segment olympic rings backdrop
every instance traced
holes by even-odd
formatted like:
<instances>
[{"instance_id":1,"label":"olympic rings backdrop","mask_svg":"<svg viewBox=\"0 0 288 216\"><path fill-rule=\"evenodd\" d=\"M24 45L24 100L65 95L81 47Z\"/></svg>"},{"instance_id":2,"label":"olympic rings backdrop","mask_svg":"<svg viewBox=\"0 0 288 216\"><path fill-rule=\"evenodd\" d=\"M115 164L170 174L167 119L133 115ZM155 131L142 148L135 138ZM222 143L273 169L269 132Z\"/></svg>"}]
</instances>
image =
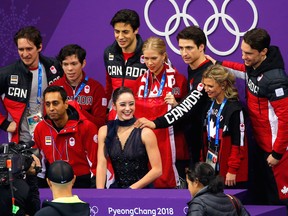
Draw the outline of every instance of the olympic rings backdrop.
<instances>
[{"instance_id":1,"label":"olympic rings backdrop","mask_svg":"<svg viewBox=\"0 0 288 216\"><path fill-rule=\"evenodd\" d=\"M186 26L197 25L203 29L207 36L207 46L206 53L219 60L225 59L242 62L240 46L243 34L248 30L255 27L265 28L271 34L272 44L280 47L287 69L288 59L288 44L285 37L288 32L287 24L288 16L287 10L288 6L287 0L181 0L107 0L103 1L87 0L60 0L39 1L27 0L1 0L0 9L0 67L12 62L18 57L16 48L12 37L19 28L28 25L35 25L40 29L43 35L43 54L50 56L55 56L63 46L72 43L77 43L87 50L87 64L85 70L89 76L99 81L105 86L105 72L103 60L103 52L106 46L114 41L113 29L109 24L114 13L123 8L129 8L138 11L141 20L140 33L143 39L153 36L158 36L164 39L167 45L169 58L180 72L186 75L188 67L183 62L179 53L176 38L177 33ZM0 132L0 142L3 138L3 132ZM243 85L239 83L240 90Z\"/></svg>"}]
</instances>

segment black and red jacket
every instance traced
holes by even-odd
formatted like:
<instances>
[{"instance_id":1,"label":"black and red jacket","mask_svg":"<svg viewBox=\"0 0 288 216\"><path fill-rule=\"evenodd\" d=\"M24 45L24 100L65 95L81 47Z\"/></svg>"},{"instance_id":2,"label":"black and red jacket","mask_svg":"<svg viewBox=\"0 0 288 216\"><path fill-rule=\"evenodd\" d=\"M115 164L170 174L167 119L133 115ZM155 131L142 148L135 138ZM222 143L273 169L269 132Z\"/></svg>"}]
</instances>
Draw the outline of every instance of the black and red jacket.
<instances>
[{"instance_id":1,"label":"black and red jacket","mask_svg":"<svg viewBox=\"0 0 288 216\"><path fill-rule=\"evenodd\" d=\"M229 172L236 175L236 182L243 182L248 180L248 160L247 153L248 155L246 138L244 136L244 132L245 127L244 122L240 123L240 117L238 124L230 124L231 116L239 113L243 110L238 101L232 102L230 100L224 108L223 112L225 115L225 119L222 123L222 127L224 130L221 129L219 138L221 139L222 146L220 150L220 173L224 178L227 172ZM204 85L200 82L178 105L170 110L164 115L157 118L154 122L157 128L161 128L170 126L181 120L189 117L191 112L193 112L198 109L199 104L201 104L202 100L208 97L204 89ZM206 130L203 128L205 116L202 124L197 125L200 129L203 146L201 146L201 159L205 160L207 152L208 145L207 144L207 135ZM202 106L203 112L206 114L210 104L207 100L206 106ZM239 129L238 131L239 135L231 137L232 131L236 131L235 127Z\"/></svg>"},{"instance_id":2,"label":"black and red jacket","mask_svg":"<svg viewBox=\"0 0 288 216\"><path fill-rule=\"evenodd\" d=\"M225 179L227 173L236 174L236 182L246 182L248 179L248 152L247 139L245 135L245 117L243 109L241 103L237 100L230 100L228 99L221 113L220 121L219 126L219 144L217 147L215 144L216 130L216 116L218 113L221 104L214 103L210 117L210 122L208 122L208 116L205 122L206 129L204 131L204 154L206 157L208 148L217 153L218 155L218 159L219 169L215 170ZM210 142L208 142L208 131L211 138ZM209 132L207 124L210 124L210 130ZM210 109L208 109L207 115L208 115ZM203 158L204 161L207 158Z\"/></svg>"},{"instance_id":3,"label":"black and red jacket","mask_svg":"<svg viewBox=\"0 0 288 216\"><path fill-rule=\"evenodd\" d=\"M268 50L266 59L255 70L251 67L246 67L242 64L225 61L223 61L222 65L228 68L232 68L234 73L242 72L242 76L246 70L246 90L247 104L253 130L253 134L258 145L265 153L270 154L276 159L280 160L277 165L272 168L273 173L277 186L278 194L280 199L287 199L288 197L287 189L288 169L288 117L288 78L284 70L284 62L278 47L270 46Z\"/></svg>"},{"instance_id":4,"label":"black and red jacket","mask_svg":"<svg viewBox=\"0 0 288 216\"><path fill-rule=\"evenodd\" d=\"M108 100L110 100L112 92L117 88L123 86L129 87L134 90L137 78L139 77L147 70L142 53L143 39L137 34L137 41L136 50L134 51L134 55L125 62L121 48L116 41L111 45L106 48L104 52L104 60L106 71L106 83L105 92Z\"/></svg>"},{"instance_id":5,"label":"black and red jacket","mask_svg":"<svg viewBox=\"0 0 288 216\"><path fill-rule=\"evenodd\" d=\"M23 119L23 116L27 107L29 100L31 91L32 79L32 74L20 59L19 60L14 63L0 69L0 94L4 107L8 114L8 117L0 113L0 128L6 131L9 125L12 120L16 122L17 126L16 131L12 134L11 141L18 143L20 141L19 138L20 133L19 129ZM52 58L45 57L41 55L39 57L40 62L44 66L47 78L48 85L60 78L63 74L62 68L57 60Z\"/></svg>"},{"instance_id":6,"label":"black and red jacket","mask_svg":"<svg viewBox=\"0 0 288 216\"><path fill-rule=\"evenodd\" d=\"M52 84L55 85L62 86L65 90L67 94L68 100L73 100L77 101L81 108L81 110L85 116L99 128L105 124L106 113L107 105L107 101L104 89L102 85L97 81L89 77L87 81L84 79L87 77L85 72L83 70L83 77L80 83L74 89L69 83L67 79L66 75ZM78 95L77 98L73 98L79 89L82 83L86 83L84 87Z\"/></svg>"},{"instance_id":7,"label":"black and red jacket","mask_svg":"<svg viewBox=\"0 0 288 216\"><path fill-rule=\"evenodd\" d=\"M212 61L206 60L197 68L193 70L188 65L188 88L190 92L183 101L182 105L178 107L172 112L158 118L154 120L156 128L164 128L170 126L175 123L185 125L184 133L185 133L186 140L189 146L189 152L192 162L199 162L201 149L203 148L203 133L202 127L204 123L205 115L205 109L209 102L209 98L207 94L204 90L199 92L199 87L201 88L202 75L206 71L208 67L212 65ZM182 106L186 108L183 109L184 112L180 111L178 113L177 109L181 109ZM177 119L181 119L180 121Z\"/></svg>"},{"instance_id":8,"label":"black and red jacket","mask_svg":"<svg viewBox=\"0 0 288 216\"><path fill-rule=\"evenodd\" d=\"M226 61L222 61L222 65L229 68L240 71L246 71L246 87L247 105L253 128L253 133L258 145L266 152L272 152L273 157L280 160L285 152L287 151L288 143L288 126L288 78L284 70L284 62L278 47L272 46L269 47L266 59L262 62L260 66L255 69L251 67L247 67L243 64Z\"/></svg>"}]
</instances>

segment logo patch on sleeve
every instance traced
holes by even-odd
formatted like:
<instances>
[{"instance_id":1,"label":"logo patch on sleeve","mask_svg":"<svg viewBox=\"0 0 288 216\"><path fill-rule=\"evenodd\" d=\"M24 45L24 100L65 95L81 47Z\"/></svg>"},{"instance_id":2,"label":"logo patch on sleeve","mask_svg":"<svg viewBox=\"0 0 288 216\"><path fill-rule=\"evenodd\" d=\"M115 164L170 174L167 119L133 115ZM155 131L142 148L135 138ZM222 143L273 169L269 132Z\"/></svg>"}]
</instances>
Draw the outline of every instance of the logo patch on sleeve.
<instances>
[{"instance_id":1,"label":"logo patch on sleeve","mask_svg":"<svg viewBox=\"0 0 288 216\"><path fill-rule=\"evenodd\" d=\"M70 146L74 146L75 144L75 138L74 137L70 137L69 140L69 144Z\"/></svg>"},{"instance_id":2,"label":"logo patch on sleeve","mask_svg":"<svg viewBox=\"0 0 288 216\"><path fill-rule=\"evenodd\" d=\"M107 106L107 98L102 98L102 106Z\"/></svg>"},{"instance_id":3,"label":"logo patch on sleeve","mask_svg":"<svg viewBox=\"0 0 288 216\"><path fill-rule=\"evenodd\" d=\"M93 141L96 143L98 143L98 135L96 133L93 137Z\"/></svg>"},{"instance_id":4,"label":"logo patch on sleeve","mask_svg":"<svg viewBox=\"0 0 288 216\"><path fill-rule=\"evenodd\" d=\"M45 136L45 145L51 145L52 143L52 141L51 136Z\"/></svg>"},{"instance_id":5,"label":"logo patch on sleeve","mask_svg":"<svg viewBox=\"0 0 288 216\"><path fill-rule=\"evenodd\" d=\"M85 85L84 90L84 91L87 95L90 91L90 86L89 85Z\"/></svg>"},{"instance_id":6,"label":"logo patch on sleeve","mask_svg":"<svg viewBox=\"0 0 288 216\"><path fill-rule=\"evenodd\" d=\"M202 91L204 87L205 86L201 83L200 82L197 86L197 90L200 91Z\"/></svg>"},{"instance_id":7,"label":"logo patch on sleeve","mask_svg":"<svg viewBox=\"0 0 288 216\"><path fill-rule=\"evenodd\" d=\"M140 63L144 64L145 63L144 60L144 55L141 55L140 59Z\"/></svg>"},{"instance_id":8,"label":"logo patch on sleeve","mask_svg":"<svg viewBox=\"0 0 288 216\"><path fill-rule=\"evenodd\" d=\"M10 84L14 84L17 85L18 83L18 75L11 75L10 78Z\"/></svg>"},{"instance_id":9,"label":"logo patch on sleeve","mask_svg":"<svg viewBox=\"0 0 288 216\"><path fill-rule=\"evenodd\" d=\"M245 124L244 123L240 123L240 131L243 132L245 131Z\"/></svg>"},{"instance_id":10,"label":"logo patch on sleeve","mask_svg":"<svg viewBox=\"0 0 288 216\"><path fill-rule=\"evenodd\" d=\"M284 95L284 91L283 88L277 88L279 89L275 89L275 91L276 97L280 97Z\"/></svg>"},{"instance_id":11,"label":"logo patch on sleeve","mask_svg":"<svg viewBox=\"0 0 288 216\"><path fill-rule=\"evenodd\" d=\"M56 67L52 65L50 68L50 71L54 74L58 73L57 72L56 68L54 68Z\"/></svg>"},{"instance_id":12,"label":"logo patch on sleeve","mask_svg":"<svg viewBox=\"0 0 288 216\"><path fill-rule=\"evenodd\" d=\"M109 54L108 59L110 60L108 61L113 61L114 59L114 55L110 53Z\"/></svg>"}]
</instances>

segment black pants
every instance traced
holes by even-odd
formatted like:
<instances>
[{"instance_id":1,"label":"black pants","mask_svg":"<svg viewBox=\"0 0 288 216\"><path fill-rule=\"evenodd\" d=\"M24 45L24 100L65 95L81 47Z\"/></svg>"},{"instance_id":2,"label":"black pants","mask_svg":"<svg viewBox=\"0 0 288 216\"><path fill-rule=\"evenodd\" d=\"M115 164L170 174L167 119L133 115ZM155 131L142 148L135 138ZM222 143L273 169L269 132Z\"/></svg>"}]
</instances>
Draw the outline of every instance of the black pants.
<instances>
[{"instance_id":1,"label":"black pants","mask_svg":"<svg viewBox=\"0 0 288 216\"><path fill-rule=\"evenodd\" d=\"M74 184L73 188L90 188L91 186L91 175L89 174L85 174L87 175L78 176L77 175L76 180Z\"/></svg>"},{"instance_id":2,"label":"black pants","mask_svg":"<svg viewBox=\"0 0 288 216\"><path fill-rule=\"evenodd\" d=\"M266 160L269 155L270 154L264 151L260 148L261 147L255 146L253 157L249 159L253 160L253 163L250 163L253 167L252 183L251 188L249 188L253 196L256 203L256 204L269 205L279 205L283 204L279 199L277 186L272 169L269 167Z\"/></svg>"}]
</instances>

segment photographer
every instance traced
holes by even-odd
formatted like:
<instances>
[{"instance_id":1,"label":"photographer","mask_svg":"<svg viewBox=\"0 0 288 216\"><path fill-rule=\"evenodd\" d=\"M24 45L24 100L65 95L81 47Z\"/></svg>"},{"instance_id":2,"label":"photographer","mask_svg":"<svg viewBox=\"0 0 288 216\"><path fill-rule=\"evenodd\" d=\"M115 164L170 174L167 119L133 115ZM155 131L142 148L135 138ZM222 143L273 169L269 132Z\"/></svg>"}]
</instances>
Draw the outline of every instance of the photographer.
<instances>
[{"instance_id":1,"label":"photographer","mask_svg":"<svg viewBox=\"0 0 288 216\"><path fill-rule=\"evenodd\" d=\"M34 215L36 211L40 210L40 203L39 194L36 175L41 168L41 163L38 157L31 153L30 152L29 159L29 163L31 162L29 169L27 167L27 171L23 171L20 165L20 172L12 174L12 169L18 169L19 167L16 160L14 165L13 157L17 157L18 155L21 160L20 163L24 162L22 155L23 151L20 152L15 154L10 152L1 154L1 162L5 161L4 162L8 165L6 170L1 167L0 192L0 215L10 216L11 215L20 215L18 216L27 215ZM14 147L20 145L22 144L14 144Z\"/></svg>"}]
</instances>

